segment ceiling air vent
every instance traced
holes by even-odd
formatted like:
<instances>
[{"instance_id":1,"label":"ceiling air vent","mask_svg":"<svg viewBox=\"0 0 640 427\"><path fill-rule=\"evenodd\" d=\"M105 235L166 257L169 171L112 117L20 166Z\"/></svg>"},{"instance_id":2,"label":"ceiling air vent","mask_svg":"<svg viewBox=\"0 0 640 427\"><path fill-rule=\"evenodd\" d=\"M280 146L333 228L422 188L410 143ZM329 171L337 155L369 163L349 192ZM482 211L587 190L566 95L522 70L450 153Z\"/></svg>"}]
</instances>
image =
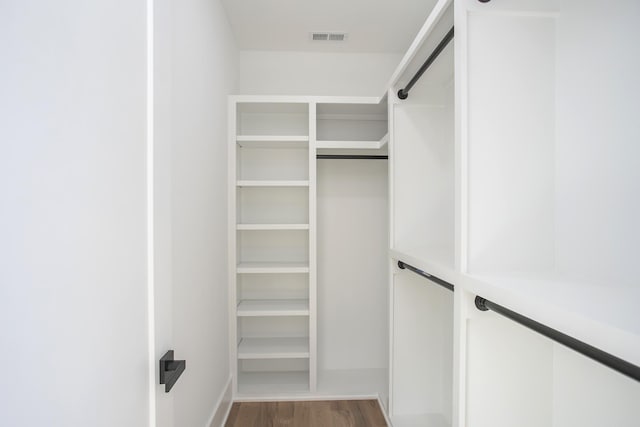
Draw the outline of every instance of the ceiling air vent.
<instances>
[{"instance_id":1,"label":"ceiling air vent","mask_svg":"<svg viewBox=\"0 0 640 427\"><path fill-rule=\"evenodd\" d=\"M309 34L312 41L322 41L343 42L347 40L347 34L343 32L314 32Z\"/></svg>"}]
</instances>

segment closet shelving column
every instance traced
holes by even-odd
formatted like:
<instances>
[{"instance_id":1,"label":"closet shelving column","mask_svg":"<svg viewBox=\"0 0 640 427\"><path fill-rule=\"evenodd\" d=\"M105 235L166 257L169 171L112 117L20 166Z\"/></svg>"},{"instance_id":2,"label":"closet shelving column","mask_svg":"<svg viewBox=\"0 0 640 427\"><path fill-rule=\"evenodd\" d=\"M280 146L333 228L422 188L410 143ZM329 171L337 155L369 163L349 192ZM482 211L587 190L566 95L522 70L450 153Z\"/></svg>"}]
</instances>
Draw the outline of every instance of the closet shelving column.
<instances>
[{"instance_id":1,"label":"closet shelving column","mask_svg":"<svg viewBox=\"0 0 640 427\"><path fill-rule=\"evenodd\" d=\"M415 55L407 55L396 72L395 82L389 94L390 124L389 160L390 174L390 252L392 263L390 286L391 312L390 396L389 415L395 427L415 426L436 427L455 426L453 396L455 376L453 367L454 351L454 293L415 273L409 268L399 268L397 262L401 261L458 287L456 264L456 216L455 181L456 159L455 136L455 82L454 43L447 43L412 88L408 97L403 100L397 95L400 89L404 89L446 38L454 24L454 7L451 1L443 0L438 2L421 32L424 38L416 40Z\"/></svg>"},{"instance_id":2,"label":"closet shelving column","mask_svg":"<svg viewBox=\"0 0 640 427\"><path fill-rule=\"evenodd\" d=\"M315 386L315 150L312 137L315 120L311 120L313 106L301 98L281 100L262 97L231 97L229 105L229 173L230 189L229 194L230 342L230 358L234 375L234 394L242 396L264 396L313 391Z\"/></svg>"}]
</instances>

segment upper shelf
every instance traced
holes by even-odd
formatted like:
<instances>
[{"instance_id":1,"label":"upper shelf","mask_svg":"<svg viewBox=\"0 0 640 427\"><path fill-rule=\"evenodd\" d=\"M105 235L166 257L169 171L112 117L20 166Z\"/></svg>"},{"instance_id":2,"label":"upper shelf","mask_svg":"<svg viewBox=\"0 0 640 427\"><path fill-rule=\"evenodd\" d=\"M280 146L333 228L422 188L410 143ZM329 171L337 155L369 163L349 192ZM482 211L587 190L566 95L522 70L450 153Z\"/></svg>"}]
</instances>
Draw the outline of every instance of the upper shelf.
<instances>
[{"instance_id":1,"label":"upper shelf","mask_svg":"<svg viewBox=\"0 0 640 427\"><path fill-rule=\"evenodd\" d=\"M319 149L381 149L388 143L389 139L389 135L387 132L380 140L368 141L356 141L352 140L340 141L317 141L316 147Z\"/></svg>"}]
</instances>

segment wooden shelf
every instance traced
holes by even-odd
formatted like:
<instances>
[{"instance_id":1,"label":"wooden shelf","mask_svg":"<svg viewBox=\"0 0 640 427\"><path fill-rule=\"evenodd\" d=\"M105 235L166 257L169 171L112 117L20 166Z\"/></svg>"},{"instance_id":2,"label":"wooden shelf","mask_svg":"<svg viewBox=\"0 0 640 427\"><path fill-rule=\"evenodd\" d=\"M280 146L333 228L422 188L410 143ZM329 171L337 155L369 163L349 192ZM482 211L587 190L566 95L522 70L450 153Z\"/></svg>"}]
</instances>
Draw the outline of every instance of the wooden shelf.
<instances>
[{"instance_id":1,"label":"wooden shelf","mask_svg":"<svg viewBox=\"0 0 640 427\"><path fill-rule=\"evenodd\" d=\"M240 371L238 375L238 390L241 395L262 395L272 397L279 394L285 394L305 392L309 391L309 371L289 372L244 372Z\"/></svg>"},{"instance_id":2,"label":"wooden shelf","mask_svg":"<svg viewBox=\"0 0 640 427\"><path fill-rule=\"evenodd\" d=\"M240 317L278 316L309 316L309 301L296 299L297 300L245 300L241 301L237 308L237 316Z\"/></svg>"},{"instance_id":3,"label":"wooden shelf","mask_svg":"<svg viewBox=\"0 0 640 427\"><path fill-rule=\"evenodd\" d=\"M261 274L265 273L269 274L288 273L309 273L309 267L308 263L241 263L237 265L237 273L244 274Z\"/></svg>"},{"instance_id":4,"label":"wooden shelf","mask_svg":"<svg viewBox=\"0 0 640 427\"><path fill-rule=\"evenodd\" d=\"M237 187L309 187L309 181L307 180L237 180Z\"/></svg>"},{"instance_id":5,"label":"wooden shelf","mask_svg":"<svg viewBox=\"0 0 640 427\"><path fill-rule=\"evenodd\" d=\"M387 132L380 140L374 141L354 141L350 140L342 141L317 141L316 145L318 149L380 149L384 147L388 142L389 138L389 134Z\"/></svg>"},{"instance_id":6,"label":"wooden shelf","mask_svg":"<svg viewBox=\"0 0 640 427\"><path fill-rule=\"evenodd\" d=\"M309 230L309 224L248 224L237 224L237 229L242 231L247 230L261 230L265 231L274 230Z\"/></svg>"},{"instance_id":7,"label":"wooden shelf","mask_svg":"<svg viewBox=\"0 0 640 427\"><path fill-rule=\"evenodd\" d=\"M255 359L296 359L309 358L309 338L303 337L301 338L242 338L238 346L238 359L244 360Z\"/></svg>"}]
</instances>

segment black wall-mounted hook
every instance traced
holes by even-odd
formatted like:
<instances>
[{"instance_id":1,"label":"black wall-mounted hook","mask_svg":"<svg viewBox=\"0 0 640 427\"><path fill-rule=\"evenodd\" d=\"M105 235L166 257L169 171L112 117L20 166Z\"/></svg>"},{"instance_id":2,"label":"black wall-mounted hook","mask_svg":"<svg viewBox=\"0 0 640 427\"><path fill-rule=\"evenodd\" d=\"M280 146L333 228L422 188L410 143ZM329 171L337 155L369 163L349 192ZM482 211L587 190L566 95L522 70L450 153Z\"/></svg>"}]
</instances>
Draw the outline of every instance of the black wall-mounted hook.
<instances>
[{"instance_id":1,"label":"black wall-mounted hook","mask_svg":"<svg viewBox=\"0 0 640 427\"><path fill-rule=\"evenodd\" d=\"M165 385L165 392L168 393L177 381L186 368L186 360L174 360L174 351L169 349L160 360L159 365L159 383Z\"/></svg>"}]
</instances>

